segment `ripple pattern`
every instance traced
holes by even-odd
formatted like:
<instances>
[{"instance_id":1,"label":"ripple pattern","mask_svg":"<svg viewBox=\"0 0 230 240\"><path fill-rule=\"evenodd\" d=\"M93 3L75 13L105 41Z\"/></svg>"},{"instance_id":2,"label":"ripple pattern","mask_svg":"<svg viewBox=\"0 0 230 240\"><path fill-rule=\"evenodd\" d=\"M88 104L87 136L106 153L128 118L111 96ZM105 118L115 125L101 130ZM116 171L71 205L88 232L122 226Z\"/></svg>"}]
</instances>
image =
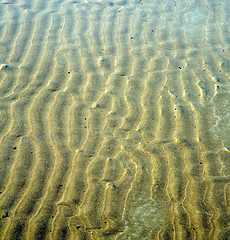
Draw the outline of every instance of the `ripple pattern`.
<instances>
[{"instance_id":1,"label":"ripple pattern","mask_svg":"<svg viewBox=\"0 0 230 240\"><path fill-rule=\"evenodd\" d=\"M230 38L229 21L230 13L228 0L187 0L183 1L153 0L48 0L2 0L0 4L0 215L0 239L8 240L25 239L79 240L112 239L120 240L131 239L199 239L230 239L230 98Z\"/></svg>"}]
</instances>

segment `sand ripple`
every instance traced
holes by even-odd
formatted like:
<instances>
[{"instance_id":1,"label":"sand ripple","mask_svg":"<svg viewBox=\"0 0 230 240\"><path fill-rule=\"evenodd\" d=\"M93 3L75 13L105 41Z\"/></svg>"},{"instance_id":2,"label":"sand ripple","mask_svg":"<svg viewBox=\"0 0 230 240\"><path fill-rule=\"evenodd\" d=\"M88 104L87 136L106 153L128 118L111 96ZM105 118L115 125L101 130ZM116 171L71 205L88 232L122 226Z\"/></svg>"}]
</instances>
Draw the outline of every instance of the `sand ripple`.
<instances>
[{"instance_id":1,"label":"sand ripple","mask_svg":"<svg viewBox=\"0 0 230 240\"><path fill-rule=\"evenodd\" d=\"M167 1L158 0L98 1L10 0L0 2L0 193L0 239L119 239L228 239L230 235L228 223L230 219L229 209L230 195L230 103L229 96L230 86L229 12L228 1L205 0Z\"/></svg>"}]
</instances>

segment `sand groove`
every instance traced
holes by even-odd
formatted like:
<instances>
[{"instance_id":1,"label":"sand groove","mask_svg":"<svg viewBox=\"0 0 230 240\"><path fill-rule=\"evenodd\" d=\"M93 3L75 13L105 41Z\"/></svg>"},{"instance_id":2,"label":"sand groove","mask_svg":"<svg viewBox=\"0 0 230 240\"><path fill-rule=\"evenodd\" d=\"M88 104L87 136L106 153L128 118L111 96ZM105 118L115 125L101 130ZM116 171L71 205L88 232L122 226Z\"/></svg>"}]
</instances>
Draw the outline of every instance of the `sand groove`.
<instances>
[{"instance_id":1,"label":"sand groove","mask_svg":"<svg viewBox=\"0 0 230 240\"><path fill-rule=\"evenodd\" d=\"M0 217L0 239L118 239L228 239L230 234L229 228L230 214L230 133L229 122L230 110L229 93L230 87L229 62L229 30L228 21L230 14L227 1L205 0L168 1L164 0L145 0L111 1L97 0L83 1L10 0L0 2Z\"/></svg>"}]
</instances>

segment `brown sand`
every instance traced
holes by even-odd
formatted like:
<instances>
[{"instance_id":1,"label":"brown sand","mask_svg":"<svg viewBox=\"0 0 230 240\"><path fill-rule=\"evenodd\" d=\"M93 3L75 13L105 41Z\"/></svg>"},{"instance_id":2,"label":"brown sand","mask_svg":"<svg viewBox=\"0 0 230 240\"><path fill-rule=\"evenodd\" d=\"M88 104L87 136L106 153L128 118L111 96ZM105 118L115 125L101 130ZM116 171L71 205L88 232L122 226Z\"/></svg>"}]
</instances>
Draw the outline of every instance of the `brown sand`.
<instances>
[{"instance_id":1,"label":"brown sand","mask_svg":"<svg viewBox=\"0 0 230 240\"><path fill-rule=\"evenodd\" d=\"M27 239L31 240L42 239L60 240L65 239L115 239L119 240L150 239L230 239L230 96L230 61L229 0L187 0L183 1L153 0L108 1L104 0L75 1L71 0L1 0L0 5L0 92L0 239Z\"/></svg>"}]
</instances>

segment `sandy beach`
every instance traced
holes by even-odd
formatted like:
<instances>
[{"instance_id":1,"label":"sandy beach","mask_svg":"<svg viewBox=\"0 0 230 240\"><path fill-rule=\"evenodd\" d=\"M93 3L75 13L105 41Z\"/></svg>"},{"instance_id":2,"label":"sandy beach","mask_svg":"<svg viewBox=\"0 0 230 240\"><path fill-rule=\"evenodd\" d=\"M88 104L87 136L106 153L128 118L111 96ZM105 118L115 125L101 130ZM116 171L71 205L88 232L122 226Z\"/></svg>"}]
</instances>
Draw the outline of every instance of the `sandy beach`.
<instances>
[{"instance_id":1,"label":"sandy beach","mask_svg":"<svg viewBox=\"0 0 230 240\"><path fill-rule=\"evenodd\" d=\"M0 239L9 240L116 240L127 240L174 239L219 240L230 239L230 56L229 1L205 0L88 0L0 0Z\"/></svg>"}]
</instances>

